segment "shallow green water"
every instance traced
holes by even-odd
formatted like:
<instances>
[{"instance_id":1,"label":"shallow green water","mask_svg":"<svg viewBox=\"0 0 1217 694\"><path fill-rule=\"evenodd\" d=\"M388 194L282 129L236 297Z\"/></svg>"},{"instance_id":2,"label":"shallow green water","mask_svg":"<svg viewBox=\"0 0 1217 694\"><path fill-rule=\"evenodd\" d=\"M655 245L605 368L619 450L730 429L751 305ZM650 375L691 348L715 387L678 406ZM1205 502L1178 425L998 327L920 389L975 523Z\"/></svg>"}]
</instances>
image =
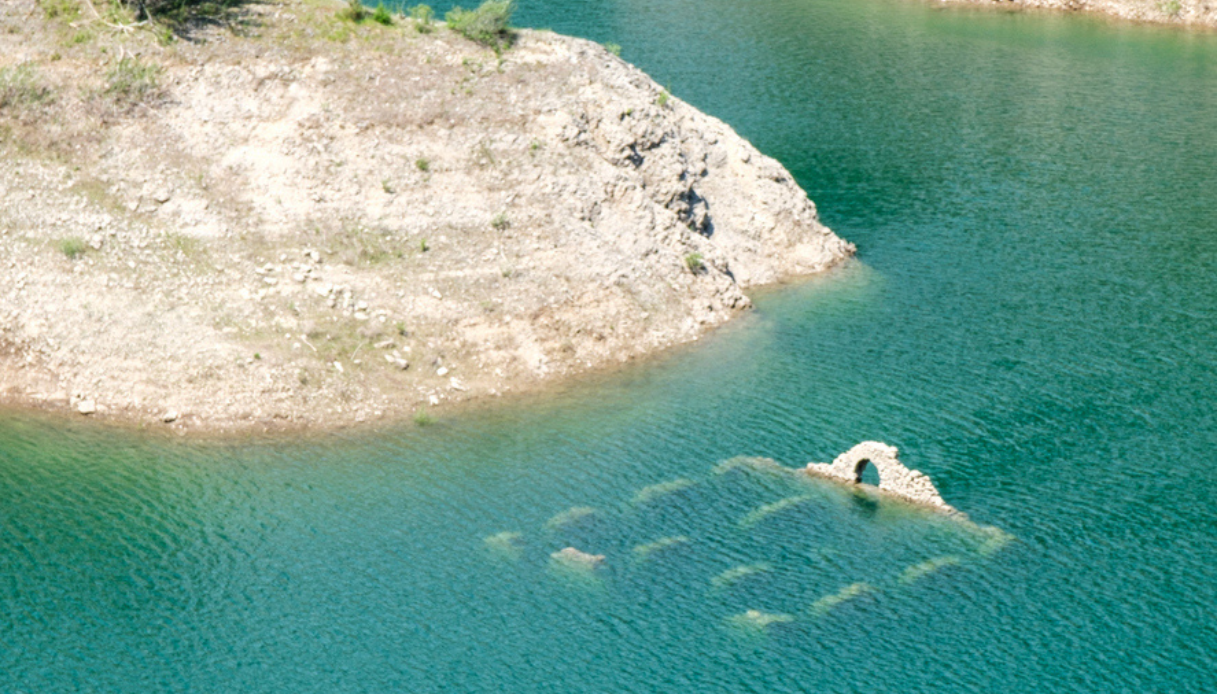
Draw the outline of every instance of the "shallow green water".
<instances>
[{"instance_id":1,"label":"shallow green water","mask_svg":"<svg viewBox=\"0 0 1217 694\"><path fill-rule=\"evenodd\" d=\"M202 445L115 434L80 424L16 417L0 419L0 692L761 691L889 692L1201 691L1215 687L1217 518L1213 511L1217 332L1217 38L1063 17L945 11L887 0L658 3L529 3L521 22L611 42L679 96L724 119L792 169L834 229L860 246L860 261L807 284L762 295L756 311L702 344L663 361L520 406L377 435L337 436L307 443ZM992 553L973 530L898 506L748 466L715 475L715 464L738 455L767 455L788 466L824 459L871 437L901 446L905 461L933 475L947 501L1018 539ZM608 557L592 577L554 565L547 554L570 544ZM760 630L730 620L750 609L793 617ZM595 512L562 525L551 519L581 505ZM665 537L685 539L646 553L633 548Z\"/></svg>"}]
</instances>

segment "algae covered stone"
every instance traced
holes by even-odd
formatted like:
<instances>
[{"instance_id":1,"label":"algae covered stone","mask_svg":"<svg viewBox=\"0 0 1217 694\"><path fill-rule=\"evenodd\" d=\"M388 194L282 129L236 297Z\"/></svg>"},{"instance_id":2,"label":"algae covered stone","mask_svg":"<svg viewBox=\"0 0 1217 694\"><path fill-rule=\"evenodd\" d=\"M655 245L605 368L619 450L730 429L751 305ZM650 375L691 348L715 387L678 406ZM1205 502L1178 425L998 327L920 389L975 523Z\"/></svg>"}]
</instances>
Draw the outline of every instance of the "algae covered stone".
<instances>
[{"instance_id":1,"label":"algae covered stone","mask_svg":"<svg viewBox=\"0 0 1217 694\"><path fill-rule=\"evenodd\" d=\"M722 572L711 579L710 584L713 589L723 589L734 585L748 578L772 572L772 565L763 562L733 567Z\"/></svg>"},{"instance_id":2,"label":"algae covered stone","mask_svg":"<svg viewBox=\"0 0 1217 694\"><path fill-rule=\"evenodd\" d=\"M545 527L552 530L570 526L584 520L588 519L596 514L595 508L583 506L576 506L555 515L546 522Z\"/></svg>"},{"instance_id":3,"label":"algae covered stone","mask_svg":"<svg viewBox=\"0 0 1217 694\"><path fill-rule=\"evenodd\" d=\"M504 531L483 538L483 545L492 552L499 555L514 558L518 558L523 552L522 542L523 534L513 531Z\"/></svg>"},{"instance_id":4,"label":"algae covered stone","mask_svg":"<svg viewBox=\"0 0 1217 694\"><path fill-rule=\"evenodd\" d=\"M632 552L637 559L641 560L645 560L650 558L657 553L674 548L686 545L690 542L688 536L671 536L660 538L651 542L638 545L633 548Z\"/></svg>"},{"instance_id":5,"label":"algae covered stone","mask_svg":"<svg viewBox=\"0 0 1217 694\"><path fill-rule=\"evenodd\" d=\"M992 555L1003 548L1014 540L1014 536L994 526L982 526L980 535L985 538L981 545L978 547L977 552L982 556L987 557Z\"/></svg>"},{"instance_id":6,"label":"algae covered stone","mask_svg":"<svg viewBox=\"0 0 1217 694\"><path fill-rule=\"evenodd\" d=\"M962 562L958 556L952 555L935 558L912 565L905 569L898 578L898 582L902 584L910 584L946 567L958 565Z\"/></svg>"},{"instance_id":7,"label":"algae covered stone","mask_svg":"<svg viewBox=\"0 0 1217 694\"><path fill-rule=\"evenodd\" d=\"M695 484L692 480L682 478L647 486L639 490L634 496L631 501L635 505L645 504L656 500L662 497L691 487Z\"/></svg>"},{"instance_id":8,"label":"algae covered stone","mask_svg":"<svg viewBox=\"0 0 1217 694\"><path fill-rule=\"evenodd\" d=\"M822 597L813 603L809 611L814 615L821 616L830 612L845 603L858 598L875 592L875 587L863 582L857 582L845 587L836 593Z\"/></svg>"},{"instance_id":9,"label":"algae covered stone","mask_svg":"<svg viewBox=\"0 0 1217 694\"><path fill-rule=\"evenodd\" d=\"M763 505L746 514L739 522L739 527L748 528L773 515L806 503L812 500L811 495L797 495Z\"/></svg>"}]
</instances>

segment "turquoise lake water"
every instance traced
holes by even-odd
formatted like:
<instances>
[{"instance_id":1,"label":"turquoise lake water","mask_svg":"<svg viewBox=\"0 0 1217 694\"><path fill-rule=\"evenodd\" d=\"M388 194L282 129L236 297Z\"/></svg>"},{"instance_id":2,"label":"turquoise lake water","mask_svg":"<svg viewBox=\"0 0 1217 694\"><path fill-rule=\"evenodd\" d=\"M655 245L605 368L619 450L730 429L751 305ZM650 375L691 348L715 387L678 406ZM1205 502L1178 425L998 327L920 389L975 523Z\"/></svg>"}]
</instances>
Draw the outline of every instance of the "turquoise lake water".
<instances>
[{"instance_id":1,"label":"turquoise lake water","mask_svg":"<svg viewBox=\"0 0 1217 694\"><path fill-rule=\"evenodd\" d=\"M341 434L310 441L182 443L23 414L0 417L0 692L1196 692L1217 690L1217 464L1217 37L1052 15L979 12L884 0L573 2L525 3L518 23L609 41L678 96L723 119L791 169L833 229L859 245L859 260L807 283L759 294L757 309L700 344L655 362L534 400L374 434ZM980 525L971 526L790 474L736 456L767 456L788 467L825 460L866 438L899 445L905 462L932 475L944 497ZM569 544L608 557L592 575L555 564L548 554ZM775 616L763 629L738 617L751 609ZM633 549L666 537L669 545L644 553Z\"/></svg>"}]
</instances>

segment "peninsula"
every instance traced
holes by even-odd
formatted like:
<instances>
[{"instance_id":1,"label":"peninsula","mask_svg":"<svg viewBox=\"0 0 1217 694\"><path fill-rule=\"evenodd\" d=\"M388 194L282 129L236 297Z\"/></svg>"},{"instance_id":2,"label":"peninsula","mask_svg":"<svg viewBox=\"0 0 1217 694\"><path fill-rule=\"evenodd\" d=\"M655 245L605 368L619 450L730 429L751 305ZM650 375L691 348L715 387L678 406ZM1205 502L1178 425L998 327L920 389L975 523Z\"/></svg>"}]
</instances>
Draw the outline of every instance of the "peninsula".
<instances>
[{"instance_id":1,"label":"peninsula","mask_svg":"<svg viewBox=\"0 0 1217 694\"><path fill-rule=\"evenodd\" d=\"M820 224L814 205L780 164L759 152L723 123L679 100L602 45L545 31L517 30L508 49L480 44L439 23L390 15L386 23L350 20L345 2L284 0L245 4L211 23L193 23L178 37L104 2L28 1L0 8L0 402L149 425L212 431L323 427L427 417L428 408L534 388L691 341L750 306L744 289L823 271L850 256L854 248Z\"/></svg>"}]
</instances>

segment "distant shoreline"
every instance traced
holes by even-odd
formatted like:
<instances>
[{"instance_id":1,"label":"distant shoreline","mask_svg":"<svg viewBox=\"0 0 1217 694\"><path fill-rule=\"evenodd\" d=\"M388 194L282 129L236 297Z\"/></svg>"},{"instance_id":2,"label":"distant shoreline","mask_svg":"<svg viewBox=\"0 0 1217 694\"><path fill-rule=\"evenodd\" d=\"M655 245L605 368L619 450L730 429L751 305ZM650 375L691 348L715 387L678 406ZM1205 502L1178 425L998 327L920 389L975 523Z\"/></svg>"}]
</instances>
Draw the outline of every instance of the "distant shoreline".
<instances>
[{"instance_id":1,"label":"distant shoreline","mask_svg":"<svg viewBox=\"0 0 1217 694\"><path fill-rule=\"evenodd\" d=\"M931 0L935 5L956 6L972 6L1007 11L1041 10L1102 16L1137 23L1171 26L1185 29L1205 31L1217 29L1217 5L1206 5L1196 0L1160 0L1156 1L1114 0Z\"/></svg>"}]
</instances>

